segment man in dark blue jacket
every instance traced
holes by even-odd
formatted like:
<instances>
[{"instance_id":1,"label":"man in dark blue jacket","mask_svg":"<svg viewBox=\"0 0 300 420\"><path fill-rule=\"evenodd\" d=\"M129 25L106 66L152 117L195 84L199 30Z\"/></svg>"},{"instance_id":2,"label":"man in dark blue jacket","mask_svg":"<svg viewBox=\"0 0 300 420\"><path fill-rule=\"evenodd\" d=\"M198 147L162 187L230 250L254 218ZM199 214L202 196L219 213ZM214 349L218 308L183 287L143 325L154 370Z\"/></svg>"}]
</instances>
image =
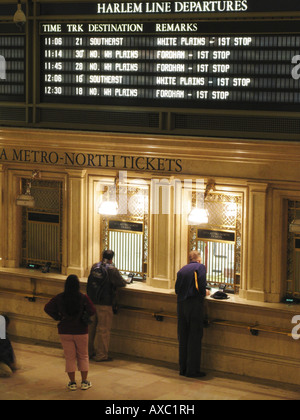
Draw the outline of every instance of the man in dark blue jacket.
<instances>
[{"instance_id":1,"label":"man in dark blue jacket","mask_svg":"<svg viewBox=\"0 0 300 420\"><path fill-rule=\"evenodd\" d=\"M4 316L5 337L0 336L0 377L11 377L13 373L17 368L16 369L16 364L15 355L10 341L8 337L7 336L6 331L10 322L9 318L6 316Z\"/></svg>"},{"instance_id":2,"label":"man in dark blue jacket","mask_svg":"<svg viewBox=\"0 0 300 420\"><path fill-rule=\"evenodd\" d=\"M190 263L182 268L177 274L177 279L175 289L177 296L178 318L179 359L180 369L180 374L189 377L202 377L206 374L200 371L203 330L204 306L204 299L206 295L206 267L201 262L201 254L197 251L192 251L189 256Z\"/></svg>"}]
</instances>

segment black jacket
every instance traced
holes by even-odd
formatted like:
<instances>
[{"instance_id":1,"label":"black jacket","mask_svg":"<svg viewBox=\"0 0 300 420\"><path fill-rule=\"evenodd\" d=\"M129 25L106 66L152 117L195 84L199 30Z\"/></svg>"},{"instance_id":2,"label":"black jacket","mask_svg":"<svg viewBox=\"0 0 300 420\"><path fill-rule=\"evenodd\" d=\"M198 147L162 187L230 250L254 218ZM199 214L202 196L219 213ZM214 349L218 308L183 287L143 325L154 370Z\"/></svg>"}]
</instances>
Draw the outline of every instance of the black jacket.
<instances>
[{"instance_id":1,"label":"black jacket","mask_svg":"<svg viewBox=\"0 0 300 420\"><path fill-rule=\"evenodd\" d=\"M101 262L96 264L92 267L91 272L88 279L87 288L87 293L90 298L94 304L104 306L113 306L114 304L116 292L117 288L125 287L127 283L123 278L120 273L118 269L112 265L105 263ZM101 275L98 269L102 266L107 274Z\"/></svg>"},{"instance_id":2,"label":"black jacket","mask_svg":"<svg viewBox=\"0 0 300 420\"><path fill-rule=\"evenodd\" d=\"M0 339L0 362L1 362L9 366L10 368L15 362L15 357L14 352L10 341L7 337L6 339Z\"/></svg>"},{"instance_id":3,"label":"black jacket","mask_svg":"<svg viewBox=\"0 0 300 420\"><path fill-rule=\"evenodd\" d=\"M178 302L184 301L191 297L199 296L206 297L206 267L202 264L197 263L199 262L191 262L182 268L177 274L177 280L175 286L175 291L178 297ZM197 273L198 289L200 290L196 290L195 279L195 271Z\"/></svg>"}]
</instances>

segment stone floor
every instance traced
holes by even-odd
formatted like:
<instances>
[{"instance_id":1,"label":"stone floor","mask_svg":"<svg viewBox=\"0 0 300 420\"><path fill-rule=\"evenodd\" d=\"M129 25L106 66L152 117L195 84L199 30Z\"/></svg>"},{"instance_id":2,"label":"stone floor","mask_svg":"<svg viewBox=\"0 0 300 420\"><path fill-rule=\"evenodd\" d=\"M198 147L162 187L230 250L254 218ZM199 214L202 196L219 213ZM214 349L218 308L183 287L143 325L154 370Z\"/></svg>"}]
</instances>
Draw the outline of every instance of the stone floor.
<instances>
[{"instance_id":1,"label":"stone floor","mask_svg":"<svg viewBox=\"0 0 300 420\"><path fill-rule=\"evenodd\" d=\"M147 361L130 359L116 356L112 362L102 363L91 362L89 378L94 386L88 391L78 390L74 392L66 390L67 377L64 371L64 359L61 349L41 346L32 344L14 343L14 347L20 368L11 379L0 378L0 400L97 400L114 402L116 410L116 401L122 400L138 402L142 400L179 401L210 400L300 400L300 390L295 387L267 383L210 372L205 379L189 379L179 376L174 366L156 366ZM107 402L102 409L111 409L112 403ZM80 378L78 373L78 383Z\"/></svg>"}]
</instances>

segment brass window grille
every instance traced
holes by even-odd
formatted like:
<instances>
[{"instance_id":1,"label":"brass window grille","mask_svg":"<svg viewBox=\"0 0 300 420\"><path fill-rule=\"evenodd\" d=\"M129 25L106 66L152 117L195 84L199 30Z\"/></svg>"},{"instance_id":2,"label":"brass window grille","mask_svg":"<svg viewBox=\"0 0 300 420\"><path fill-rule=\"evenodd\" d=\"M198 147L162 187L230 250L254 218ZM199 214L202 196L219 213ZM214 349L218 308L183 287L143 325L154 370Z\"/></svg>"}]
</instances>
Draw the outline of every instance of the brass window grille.
<instances>
[{"instance_id":1,"label":"brass window grille","mask_svg":"<svg viewBox=\"0 0 300 420\"><path fill-rule=\"evenodd\" d=\"M102 251L106 249L112 249L115 253L114 263L123 275L134 274L136 280L145 281L147 276L148 244L148 225L149 203L149 185L140 186L128 184L126 187L117 185L117 197L119 196L120 188L126 188L127 202L123 199L119 201L118 215L114 216L102 217L101 223Z\"/></svg>"},{"instance_id":2,"label":"brass window grille","mask_svg":"<svg viewBox=\"0 0 300 420\"><path fill-rule=\"evenodd\" d=\"M198 237L197 246L197 250L202 254L202 261L207 270L207 282L213 285L226 284L228 288L234 289L235 283L235 242L228 242L216 240L204 240Z\"/></svg>"},{"instance_id":3,"label":"brass window grille","mask_svg":"<svg viewBox=\"0 0 300 420\"><path fill-rule=\"evenodd\" d=\"M288 233L287 258L287 271L286 292L288 296L294 297L298 299L300 298L300 234L289 231ZM295 220L300 220L300 201L296 201L288 200L288 227Z\"/></svg>"},{"instance_id":4,"label":"brass window grille","mask_svg":"<svg viewBox=\"0 0 300 420\"><path fill-rule=\"evenodd\" d=\"M23 208L22 237L23 246L22 247L22 266L26 266L29 264L44 265L50 262L53 269L61 270L62 258L62 183L54 181L46 181L36 180L32 182L31 193L35 199L35 208ZM22 188L25 188L27 180L22 179Z\"/></svg>"},{"instance_id":5,"label":"brass window grille","mask_svg":"<svg viewBox=\"0 0 300 420\"><path fill-rule=\"evenodd\" d=\"M207 271L207 281L209 286L216 287L226 284L228 290L238 293L240 287L242 244L242 194L232 193L210 192L206 198L204 206L209 215L208 223L200 226L190 226L189 233L189 250L198 250L201 254L203 263L206 267ZM192 205L195 206L196 202L196 192L192 192Z\"/></svg>"}]
</instances>

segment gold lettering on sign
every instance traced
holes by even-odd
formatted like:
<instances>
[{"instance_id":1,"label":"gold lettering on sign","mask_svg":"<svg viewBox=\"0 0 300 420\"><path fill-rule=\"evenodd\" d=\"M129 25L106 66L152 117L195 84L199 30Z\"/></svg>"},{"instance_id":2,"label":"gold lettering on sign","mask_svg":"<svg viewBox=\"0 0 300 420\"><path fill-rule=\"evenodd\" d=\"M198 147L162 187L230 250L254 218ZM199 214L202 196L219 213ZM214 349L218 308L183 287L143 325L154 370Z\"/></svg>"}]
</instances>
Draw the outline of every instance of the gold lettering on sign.
<instances>
[{"instance_id":1,"label":"gold lettering on sign","mask_svg":"<svg viewBox=\"0 0 300 420\"><path fill-rule=\"evenodd\" d=\"M124 156L90 153L61 152L40 150L0 148L0 163L7 162L12 162L34 164L54 165L91 168L101 168L125 170L138 170L158 172L172 172L179 173L183 171L181 159L171 159L159 157L152 157Z\"/></svg>"}]
</instances>

